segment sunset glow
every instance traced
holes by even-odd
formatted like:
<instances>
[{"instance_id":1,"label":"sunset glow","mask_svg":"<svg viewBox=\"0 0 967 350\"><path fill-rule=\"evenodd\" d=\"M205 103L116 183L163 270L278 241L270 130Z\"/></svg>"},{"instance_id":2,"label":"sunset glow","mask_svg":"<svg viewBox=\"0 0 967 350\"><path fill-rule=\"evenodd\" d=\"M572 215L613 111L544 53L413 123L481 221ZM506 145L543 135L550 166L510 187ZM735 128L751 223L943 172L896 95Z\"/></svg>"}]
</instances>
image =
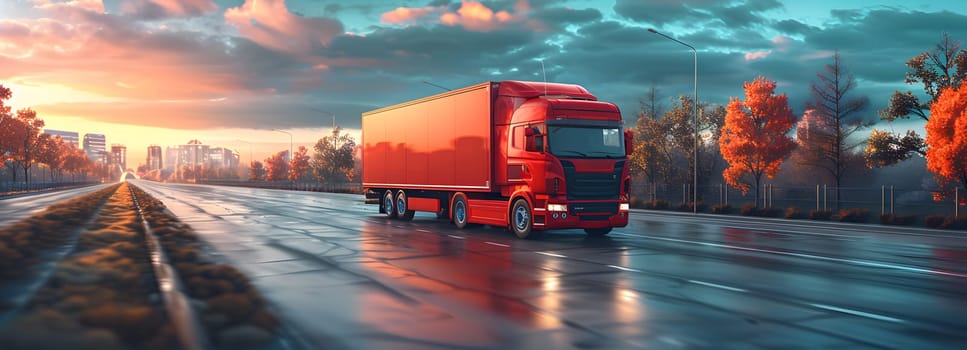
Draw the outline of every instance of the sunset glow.
<instances>
[{"instance_id":1,"label":"sunset glow","mask_svg":"<svg viewBox=\"0 0 967 350\"><path fill-rule=\"evenodd\" d=\"M731 96L740 96L742 83L761 74L775 78L779 87L787 87L792 108L801 108L812 73L838 50L846 63L855 63L860 92L874 96L888 96L894 90L907 88L903 82L904 62L948 31L954 38L967 38L962 26L949 25L966 21L964 4L852 2L853 9L834 10L833 1L819 1L807 7L793 1L759 5L744 1L709 6L684 2L586 1L533 2L526 0L491 2L470 0L407 3L282 0L13 0L0 3L0 84L12 90L11 107L34 109L49 129L106 134L108 144L126 144L131 165L143 160L147 145L176 145L197 139L207 144L238 149L242 159L261 158L288 148L288 136L270 129L291 131L295 145L312 145L336 124L359 136L360 113L440 92L439 88L421 82L452 88L490 80L547 80L580 84L620 106L627 123L637 114L639 99L653 82L666 97L690 92L692 70L689 54L667 40L651 37L644 29L652 26L698 47L700 99L724 105ZM903 32L886 46L870 46L879 41L854 33L876 33ZM920 23L917 31L902 31L901 23ZM873 98L873 108L883 108L887 97Z\"/></svg>"}]
</instances>

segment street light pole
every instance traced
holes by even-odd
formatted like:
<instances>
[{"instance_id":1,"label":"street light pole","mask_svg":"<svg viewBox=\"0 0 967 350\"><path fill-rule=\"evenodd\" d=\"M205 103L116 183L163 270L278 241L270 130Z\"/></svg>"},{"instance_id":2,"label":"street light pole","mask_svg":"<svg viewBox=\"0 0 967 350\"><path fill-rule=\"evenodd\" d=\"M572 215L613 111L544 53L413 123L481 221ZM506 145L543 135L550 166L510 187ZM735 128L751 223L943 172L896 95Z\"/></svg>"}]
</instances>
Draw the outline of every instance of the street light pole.
<instances>
[{"instance_id":1,"label":"street light pole","mask_svg":"<svg viewBox=\"0 0 967 350\"><path fill-rule=\"evenodd\" d=\"M697 50L692 46L674 38L659 32L654 29L649 28L648 31L659 35L683 45L689 48L693 51L693 80L693 124L694 128L693 157L693 213L697 213L697 192L698 188L697 183L697 167L698 151L699 127L697 117L698 114L697 109Z\"/></svg>"},{"instance_id":2,"label":"street light pole","mask_svg":"<svg viewBox=\"0 0 967 350\"><path fill-rule=\"evenodd\" d=\"M290 151L288 155L288 160L290 163L292 159L292 155L293 149L292 151L293 145L293 135L289 132L283 130L275 129L271 129L274 131L280 132L289 135L290 139Z\"/></svg>"}]
</instances>

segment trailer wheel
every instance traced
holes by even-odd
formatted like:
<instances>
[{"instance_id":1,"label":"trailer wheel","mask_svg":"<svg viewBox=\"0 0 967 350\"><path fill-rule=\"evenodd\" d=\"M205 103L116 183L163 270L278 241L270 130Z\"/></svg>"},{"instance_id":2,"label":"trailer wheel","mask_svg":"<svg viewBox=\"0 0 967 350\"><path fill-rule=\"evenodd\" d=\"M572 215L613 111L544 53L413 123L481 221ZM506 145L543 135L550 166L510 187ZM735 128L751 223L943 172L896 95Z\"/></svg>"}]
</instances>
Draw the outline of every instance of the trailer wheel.
<instances>
[{"instance_id":1,"label":"trailer wheel","mask_svg":"<svg viewBox=\"0 0 967 350\"><path fill-rule=\"evenodd\" d=\"M453 221L457 228L462 229L468 226L468 219L469 215L467 202L464 196L460 194L454 196L452 206L452 213Z\"/></svg>"},{"instance_id":2,"label":"trailer wheel","mask_svg":"<svg viewBox=\"0 0 967 350\"><path fill-rule=\"evenodd\" d=\"M531 208L525 199L520 198L514 201L511 211L510 226L511 230L520 238L525 239L532 237L532 231L533 233L532 224L533 224Z\"/></svg>"},{"instance_id":3,"label":"trailer wheel","mask_svg":"<svg viewBox=\"0 0 967 350\"><path fill-rule=\"evenodd\" d=\"M415 212L412 210L408 210L408 200L407 196L403 190L399 190L396 197L396 215L399 219L404 220L411 220L414 216Z\"/></svg>"},{"instance_id":4,"label":"trailer wheel","mask_svg":"<svg viewBox=\"0 0 967 350\"><path fill-rule=\"evenodd\" d=\"M393 219L397 217L396 210L395 212L394 198L392 190L388 190L383 194L382 204L383 210L387 218Z\"/></svg>"},{"instance_id":5,"label":"trailer wheel","mask_svg":"<svg viewBox=\"0 0 967 350\"><path fill-rule=\"evenodd\" d=\"M584 229L584 230L588 236L602 236L606 235L611 232L612 228L608 227L609 228L606 228Z\"/></svg>"}]
</instances>

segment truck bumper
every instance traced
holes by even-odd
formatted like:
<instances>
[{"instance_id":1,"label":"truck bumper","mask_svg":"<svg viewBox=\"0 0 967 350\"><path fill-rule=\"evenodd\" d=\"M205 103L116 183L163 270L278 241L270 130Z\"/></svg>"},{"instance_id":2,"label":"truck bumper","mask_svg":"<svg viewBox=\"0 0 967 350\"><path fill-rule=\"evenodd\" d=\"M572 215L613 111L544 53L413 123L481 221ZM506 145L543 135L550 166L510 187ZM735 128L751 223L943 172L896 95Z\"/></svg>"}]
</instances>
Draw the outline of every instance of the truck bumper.
<instances>
[{"instance_id":1,"label":"truck bumper","mask_svg":"<svg viewBox=\"0 0 967 350\"><path fill-rule=\"evenodd\" d=\"M613 227L626 227L629 220L629 212L626 210L618 210L617 214L607 213L576 213L572 210L566 211L549 211L544 208L535 208L534 213L534 228L540 230L563 229L587 229Z\"/></svg>"}]
</instances>

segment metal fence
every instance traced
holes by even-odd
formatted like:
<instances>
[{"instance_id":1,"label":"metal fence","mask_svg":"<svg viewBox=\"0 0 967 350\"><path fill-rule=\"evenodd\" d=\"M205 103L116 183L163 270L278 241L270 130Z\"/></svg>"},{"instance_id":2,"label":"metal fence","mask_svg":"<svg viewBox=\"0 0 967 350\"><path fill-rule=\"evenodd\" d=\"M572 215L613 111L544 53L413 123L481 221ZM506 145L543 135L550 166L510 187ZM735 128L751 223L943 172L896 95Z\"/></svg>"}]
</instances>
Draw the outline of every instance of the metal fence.
<instances>
[{"instance_id":1,"label":"metal fence","mask_svg":"<svg viewBox=\"0 0 967 350\"><path fill-rule=\"evenodd\" d=\"M933 195L941 189L914 188L907 186L848 187L837 187L821 184L810 186L783 186L765 183L759 190L759 198L756 202L754 188L743 195L739 189L723 184L715 186L699 187L698 202L708 209L713 206L727 204L734 208L738 208L755 203L759 207L788 208L797 208L804 211L819 210L856 209L867 209L871 214L926 215L946 215L967 214L964 209L964 193L958 193L959 203L952 197L935 202ZM677 185L653 184L634 186L633 191L638 202L646 202L663 201L673 208L682 205L691 207L692 193L690 184ZM840 199L837 207L837 193Z\"/></svg>"},{"instance_id":2,"label":"metal fence","mask_svg":"<svg viewBox=\"0 0 967 350\"><path fill-rule=\"evenodd\" d=\"M54 182L32 181L28 184L22 181L12 182L14 181L0 181L0 196L11 195L20 193L41 191L91 185L96 184L101 182L80 181L72 182Z\"/></svg>"}]
</instances>

